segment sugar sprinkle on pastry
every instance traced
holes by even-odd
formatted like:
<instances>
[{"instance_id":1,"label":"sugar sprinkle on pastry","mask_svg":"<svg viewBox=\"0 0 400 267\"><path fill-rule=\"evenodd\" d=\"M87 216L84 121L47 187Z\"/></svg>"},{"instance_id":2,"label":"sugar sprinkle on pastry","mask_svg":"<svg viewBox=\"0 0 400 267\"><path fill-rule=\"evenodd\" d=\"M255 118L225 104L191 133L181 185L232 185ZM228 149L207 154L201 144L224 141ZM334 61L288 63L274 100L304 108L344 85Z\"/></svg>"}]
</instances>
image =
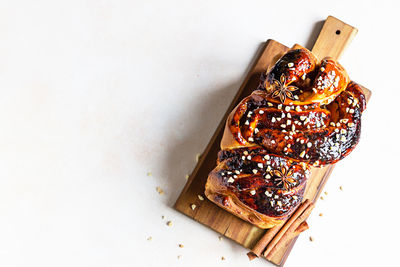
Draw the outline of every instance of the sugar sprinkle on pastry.
<instances>
[{"instance_id":1,"label":"sugar sprinkle on pastry","mask_svg":"<svg viewBox=\"0 0 400 267\"><path fill-rule=\"evenodd\" d=\"M365 99L360 86L350 80L345 70L333 59L318 60L308 49L301 48L289 51L261 76L261 82L256 90L242 100L230 114L226 122L217 160L217 166L209 175L206 186L205 195L212 201L234 214L262 228L269 228L275 225L276 217L288 218L295 209L303 202L306 183L311 174L312 166L319 168L337 162L350 153L358 141L361 124L361 114L365 107ZM266 215L259 220L252 219L259 213ZM320 197L322 201L327 194L324 192Z\"/></svg>"}]
</instances>

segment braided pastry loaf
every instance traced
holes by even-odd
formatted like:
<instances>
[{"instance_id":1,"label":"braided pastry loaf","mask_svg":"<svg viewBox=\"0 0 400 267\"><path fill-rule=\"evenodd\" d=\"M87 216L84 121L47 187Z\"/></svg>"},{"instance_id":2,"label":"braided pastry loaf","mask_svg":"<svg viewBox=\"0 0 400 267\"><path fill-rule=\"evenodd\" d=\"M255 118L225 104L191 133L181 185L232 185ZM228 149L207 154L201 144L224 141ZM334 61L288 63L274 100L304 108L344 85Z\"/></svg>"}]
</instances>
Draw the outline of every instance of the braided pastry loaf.
<instances>
[{"instance_id":1,"label":"braided pastry loaf","mask_svg":"<svg viewBox=\"0 0 400 267\"><path fill-rule=\"evenodd\" d=\"M262 76L260 86L249 96L243 99L230 114L226 123L216 167L209 175L205 189L206 197L228 211L261 228L270 228L280 223L289 216L302 201L311 166L319 167L337 162L349 154L359 141L361 126L361 115L366 106L365 97L360 86L350 80L346 72L340 64L331 58L326 58L319 62L309 50L299 46L295 46L279 59L273 67Z\"/></svg>"}]
</instances>

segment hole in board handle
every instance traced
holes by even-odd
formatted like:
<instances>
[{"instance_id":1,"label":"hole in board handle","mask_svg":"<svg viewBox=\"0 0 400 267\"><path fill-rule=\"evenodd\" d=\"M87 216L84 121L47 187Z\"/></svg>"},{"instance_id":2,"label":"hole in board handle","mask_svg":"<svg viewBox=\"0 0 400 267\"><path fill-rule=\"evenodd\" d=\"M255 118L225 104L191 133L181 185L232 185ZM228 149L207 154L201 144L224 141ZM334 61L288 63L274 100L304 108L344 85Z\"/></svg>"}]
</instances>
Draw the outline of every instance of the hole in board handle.
<instances>
[{"instance_id":1,"label":"hole in board handle","mask_svg":"<svg viewBox=\"0 0 400 267\"><path fill-rule=\"evenodd\" d=\"M339 30L337 30L336 33L338 35L340 35L341 31Z\"/></svg>"}]
</instances>

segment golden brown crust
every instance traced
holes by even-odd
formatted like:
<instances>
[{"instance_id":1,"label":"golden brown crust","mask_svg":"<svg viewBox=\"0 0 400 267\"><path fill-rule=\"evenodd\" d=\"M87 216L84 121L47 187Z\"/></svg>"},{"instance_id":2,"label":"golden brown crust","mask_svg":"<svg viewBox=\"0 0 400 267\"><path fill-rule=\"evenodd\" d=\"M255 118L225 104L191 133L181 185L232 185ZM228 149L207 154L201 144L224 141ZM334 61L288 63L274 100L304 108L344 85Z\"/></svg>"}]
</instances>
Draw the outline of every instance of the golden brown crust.
<instances>
[{"instance_id":1,"label":"golden brown crust","mask_svg":"<svg viewBox=\"0 0 400 267\"><path fill-rule=\"evenodd\" d=\"M261 228L270 228L286 219L301 202L309 174L310 164L318 167L334 163L346 156L353 150L359 139L361 126L361 114L365 107L365 98L359 85L351 82L344 68L331 58L326 58L319 62L311 52L297 45L287 53L266 73L262 75L260 85L252 94L241 101L228 116L223 135L217 166L209 175L206 185L205 195L216 204L243 219Z\"/></svg>"}]
</instances>

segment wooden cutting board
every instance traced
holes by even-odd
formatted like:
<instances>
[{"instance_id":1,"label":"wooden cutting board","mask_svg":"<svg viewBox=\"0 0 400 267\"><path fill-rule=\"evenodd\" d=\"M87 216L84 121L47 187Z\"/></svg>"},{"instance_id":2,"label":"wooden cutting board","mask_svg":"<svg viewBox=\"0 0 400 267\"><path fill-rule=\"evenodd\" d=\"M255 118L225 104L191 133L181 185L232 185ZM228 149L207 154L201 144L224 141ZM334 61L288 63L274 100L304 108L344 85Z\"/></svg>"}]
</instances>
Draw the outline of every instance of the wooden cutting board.
<instances>
[{"instance_id":1,"label":"wooden cutting board","mask_svg":"<svg viewBox=\"0 0 400 267\"><path fill-rule=\"evenodd\" d=\"M289 48L273 40L268 40L266 43L254 65L251 69L223 118L189 178L174 207L179 211L225 236L235 241L246 248L251 249L264 234L267 230L261 229L246 222L224 210L206 199L204 195L205 184L209 173L216 165L217 154L220 149L220 144L226 119L229 114L240 101L242 99L250 94L258 85L260 81L260 74L275 63ZM347 46L357 33L357 29L331 16L329 16L326 20L320 33L311 51L320 58L329 56L338 60ZM316 202L320 195L326 182L334 167L334 164L323 168L316 168L312 169L311 177L308 181L304 199L310 199ZM278 251L273 257L271 261L277 265L283 265L291 250L297 238L288 241L284 248ZM363 88L368 101L372 93L367 89ZM204 196L203 202L198 197L198 195ZM192 204L196 205L195 209L190 208Z\"/></svg>"}]
</instances>

